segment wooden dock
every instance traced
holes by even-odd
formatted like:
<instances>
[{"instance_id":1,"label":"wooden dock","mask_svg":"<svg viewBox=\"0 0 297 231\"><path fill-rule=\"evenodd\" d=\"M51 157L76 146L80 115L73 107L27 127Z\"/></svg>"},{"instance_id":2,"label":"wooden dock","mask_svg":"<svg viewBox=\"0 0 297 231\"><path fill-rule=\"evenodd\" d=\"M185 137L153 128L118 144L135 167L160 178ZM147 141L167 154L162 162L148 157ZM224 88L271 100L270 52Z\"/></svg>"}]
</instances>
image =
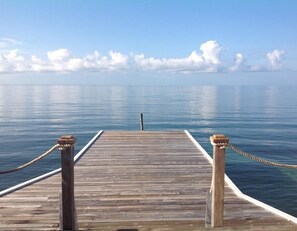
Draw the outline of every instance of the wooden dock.
<instances>
[{"instance_id":1,"label":"wooden dock","mask_svg":"<svg viewBox=\"0 0 297 231\"><path fill-rule=\"evenodd\" d=\"M211 182L212 166L200 149L196 146L185 132L119 131L110 131L102 134L88 150L75 166L75 196L78 224L79 230L153 230L157 231L174 230L205 230L205 213L206 193L209 189ZM59 193L61 189L61 180L60 173L4 196L0 197L0 230L59 230ZM225 197L224 226L214 230L297 230L297 225L263 208L237 196L231 187L225 184Z\"/></svg>"}]
</instances>

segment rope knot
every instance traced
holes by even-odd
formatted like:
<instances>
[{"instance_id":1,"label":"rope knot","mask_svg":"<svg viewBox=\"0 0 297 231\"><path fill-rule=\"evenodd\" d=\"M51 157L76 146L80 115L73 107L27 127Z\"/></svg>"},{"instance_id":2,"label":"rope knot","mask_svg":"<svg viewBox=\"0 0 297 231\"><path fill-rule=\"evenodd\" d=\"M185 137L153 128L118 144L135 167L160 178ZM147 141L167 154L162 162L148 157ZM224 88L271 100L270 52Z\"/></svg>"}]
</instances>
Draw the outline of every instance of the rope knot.
<instances>
[{"instance_id":1,"label":"rope knot","mask_svg":"<svg viewBox=\"0 0 297 231\"><path fill-rule=\"evenodd\" d=\"M66 150L64 149L68 148L72 146L69 144L58 144L58 150L61 151Z\"/></svg>"}]
</instances>

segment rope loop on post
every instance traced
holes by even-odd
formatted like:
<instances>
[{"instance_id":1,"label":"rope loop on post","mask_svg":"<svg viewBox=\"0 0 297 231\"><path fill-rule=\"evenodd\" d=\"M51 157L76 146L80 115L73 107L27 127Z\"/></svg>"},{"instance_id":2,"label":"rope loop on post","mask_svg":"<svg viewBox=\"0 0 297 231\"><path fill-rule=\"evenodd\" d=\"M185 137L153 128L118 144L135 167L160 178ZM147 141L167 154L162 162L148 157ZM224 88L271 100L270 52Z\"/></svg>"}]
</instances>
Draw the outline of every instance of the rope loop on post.
<instances>
[{"instance_id":1,"label":"rope loop on post","mask_svg":"<svg viewBox=\"0 0 297 231\"><path fill-rule=\"evenodd\" d=\"M71 145L69 144L56 144L59 146L58 149L60 151L64 150L69 147L71 147Z\"/></svg>"},{"instance_id":2,"label":"rope loop on post","mask_svg":"<svg viewBox=\"0 0 297 231\"><path fill-rule=\"evenodd\" d=\"M217 146L221 149L226 149L226 147L230 144L228 143L216 143L212 142L210 143L214 146Z\"/></svg>"}]
</instances>

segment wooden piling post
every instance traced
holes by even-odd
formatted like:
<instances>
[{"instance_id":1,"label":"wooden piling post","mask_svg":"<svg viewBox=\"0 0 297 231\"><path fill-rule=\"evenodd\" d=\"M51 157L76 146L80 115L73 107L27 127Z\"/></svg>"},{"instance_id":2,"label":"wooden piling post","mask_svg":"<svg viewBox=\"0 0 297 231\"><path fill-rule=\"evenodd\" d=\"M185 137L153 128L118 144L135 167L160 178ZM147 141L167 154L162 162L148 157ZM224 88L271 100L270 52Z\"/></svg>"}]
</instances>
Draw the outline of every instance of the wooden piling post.
<instances>
[{"instance_id":1,"label":"wooden piling post","mask_svg":"<svg viewBox=\"0 0 297 231\"><path fill-rule=\"evenodd\" d=\"M143 131L144 130L143 119L143 113L140 113L140 130Z\"/></svg>"},{"instance_id":2,"label":"wooden piling post","mask_svg":"<svg viewBox=\"0 0 297 231\"><path fill-rule=\"evenodd\" d=\"M225 146L220 144L228 144L229 139L223 135L216 134L210 137L210 140L213 146L213 171L212 175L211 196L211 227L216 227L223 226L224 208L224 186L225 178L224 180L225 172Z\"/></svg>"},{"instance_id":3,"label":"wooden piling post","mask_svg":"<svg viewBox=\"0 0 297 231\"><path fill-rule=\"evenodd\" d=\"M60 211L61 218L60 223L60 230L77 230L76 223L75 205L74 196L74 146L76 139L72 136L61 136L57 143L61 145L66 145L61 151L61 165L62 171L61 169L62 187L62 206L61 204L62 211Z\"/></svg>"}]
</instances>

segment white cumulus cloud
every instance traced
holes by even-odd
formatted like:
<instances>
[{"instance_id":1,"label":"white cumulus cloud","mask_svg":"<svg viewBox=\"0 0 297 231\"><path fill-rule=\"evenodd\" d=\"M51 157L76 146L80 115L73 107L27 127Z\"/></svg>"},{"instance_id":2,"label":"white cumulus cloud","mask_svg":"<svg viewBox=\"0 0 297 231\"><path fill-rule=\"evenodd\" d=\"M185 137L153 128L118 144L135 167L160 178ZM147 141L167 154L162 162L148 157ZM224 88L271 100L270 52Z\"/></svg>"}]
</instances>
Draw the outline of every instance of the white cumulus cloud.
<instances>
[{"instance_id":1,"label":"white cumulus cloud","mask_svg":"<svg viewBox=\"0 0 297 231\"><path fill-rule=\"evenodd\" d=\"M242 71L246 70L246 61L242 53L237 53L235 58L235 62L234 66L230 67L229 70L229 71L234 72L238 71Z\"/></svg>"},{"instance_id":2,"label":"white cumulus cloud","mask_svg":"<svg viewBox=\"0 0 297 231\"><path fill-rule=\"evenodd\" d=\"M48 59L51 61L55 62L59 62L64 60L69 57L70 57L70 52L66 49L60 49L56 50L47 52Z\"/></svg>"},{"instance_id":3,"label":"white cumulus cloud","mask_svg":"<svg viewBox=\"0 0 297 231\"><path fill-rule=\"evenodd\" d=\"M105 56L101 55L98 51L93 52L95 53L85 56L87 57L82 58L83 69L98 70L113 71L117 70L124 69L127 67L128 60L128 56L125 55L119 52L109 51L109 56Z\"/></svg>"},{"instance_id":4,"label":"white cumulus cloud","mask_svg":"<svg viewBox=\"0 0 297 231\"><path fill-rule=\"evenodd\" d=\"M217 71L221 63L220 58L220 53L222 48L218 42L210 40L204 43L200 46L200 52L194 51L188 56L183 58L160 58L150 57L146 58L143 54L134 55L134 59L136 67L145 70L171 71L190 72L213 72Z\"/></svg>"},{"instance_id":5,"label":"white cumulus cloud","mask_svg":"<svg viewBox=\"0 0 297 231\"><path fill-rule=\"evenodd\" d=\"M201 44L198 50L194 50L184 57L173 57L169 58L147 57L143 54L130 54L129 56L119 52L111 50L105 55L96 50L83 56L76 56L69 50L65 48L58 49L46 52L42 55L38 56L33 54L29 55L22 54L18 49L4 50L0 50L0 73L31 72L82 72L86 71L99 72L136 71L144 72L148 71L153 72L187 73L208 72L234 72L277 71L282 68L281 59L285 52L277 49L266 54L266 59L268 63L258 63L250 65L244 55L240 52L236 54L233 65L226 65L227 62L221 59L221 55L223 48L216 40L210 40ZM0 45L5 46L9 43L14 43L13 40L1 38Z\"/></svg>"},{"instance_id":6,"label":"white cumulus cloud","mask_svg":"<svg viewBox=\"0 0 297 231\"><path fill-rule=\"evenodd\" d=\"M111 60L110 64L115 65L126 65L126 64L128 60L128 56L124 55L118 52L110 51L109 50L109 54L111 58Z\"/></svg>"},{"instance_id":7,"label":"white cumulus cloud","mask_svg":"<svg viewBox=\"0 0 297 231\"><path fill-rule=\"evenodd\" d=\"M21 55L19 53L18 49L14 49L5 54L0 54L0 71L3 72L22 72L27 70L28 66L28 64L24 57Z\"/></svg>"},{"instance_id":8,"label":"white cumulus cloud","mask_svg":"<svg viewBox=\"0 0 297 231\"><path fill-rule=\"evenodd\" d=\"M76 57L72 56L70 51L66 49L60 49L52 51L47 51L47 59L43 59L33 54L30 58L26 58L20 54L19 50L15 49L8 52L0 52L0 73L27 72L62 72L85 71L114 71L126 69L129 57L119 52L111 51L110 50L107 56L103 56L97 51L84 57Z\"/></svg>"},{"instance_id":9,"label":"white cumulus cloud","mask_svg":"<svg viewBox=\"0 0 297 231\"><path fill-rule=\"evenodd\" d=\"M200 50L202 51L202 56L206 62L211 62L209 63L214 64L216 65L220 64L220 58L219 60L220 53L222 49L222 47L215 41L211 40L204 43L200 46Z\"/></svg>"},{"instance_id":10,"label":"white cumulus cloud","mask_svg":"<svg viewBox=\"0 0 297 231\"><path fill-rule=\"evenodd\" d=\"M281 59L285 52L283 51L278 50L274 50L274 51L267 53L266 57L268 62L268 65L262 64L256 64L250 65L245 58L242 53L237 53L235 59L235 64L228 69L230 72L234 72L243 71L250 72L277 71L281 69L282 68Z\"/></svg>"},{"instance_id":11,"label":"white cumulus cloud","mask_svg":"<svg viewBox=\"0 0 297 231\"><path fill-rule=\"evenodd\" d=\"M276 50L274 50L274 51L267 54L266 56L268 60L269 64L269 69L274 70L280 70L282 66L281 62L281 58L285 53L284 51Z\"/></svg>"}]
</instances>

